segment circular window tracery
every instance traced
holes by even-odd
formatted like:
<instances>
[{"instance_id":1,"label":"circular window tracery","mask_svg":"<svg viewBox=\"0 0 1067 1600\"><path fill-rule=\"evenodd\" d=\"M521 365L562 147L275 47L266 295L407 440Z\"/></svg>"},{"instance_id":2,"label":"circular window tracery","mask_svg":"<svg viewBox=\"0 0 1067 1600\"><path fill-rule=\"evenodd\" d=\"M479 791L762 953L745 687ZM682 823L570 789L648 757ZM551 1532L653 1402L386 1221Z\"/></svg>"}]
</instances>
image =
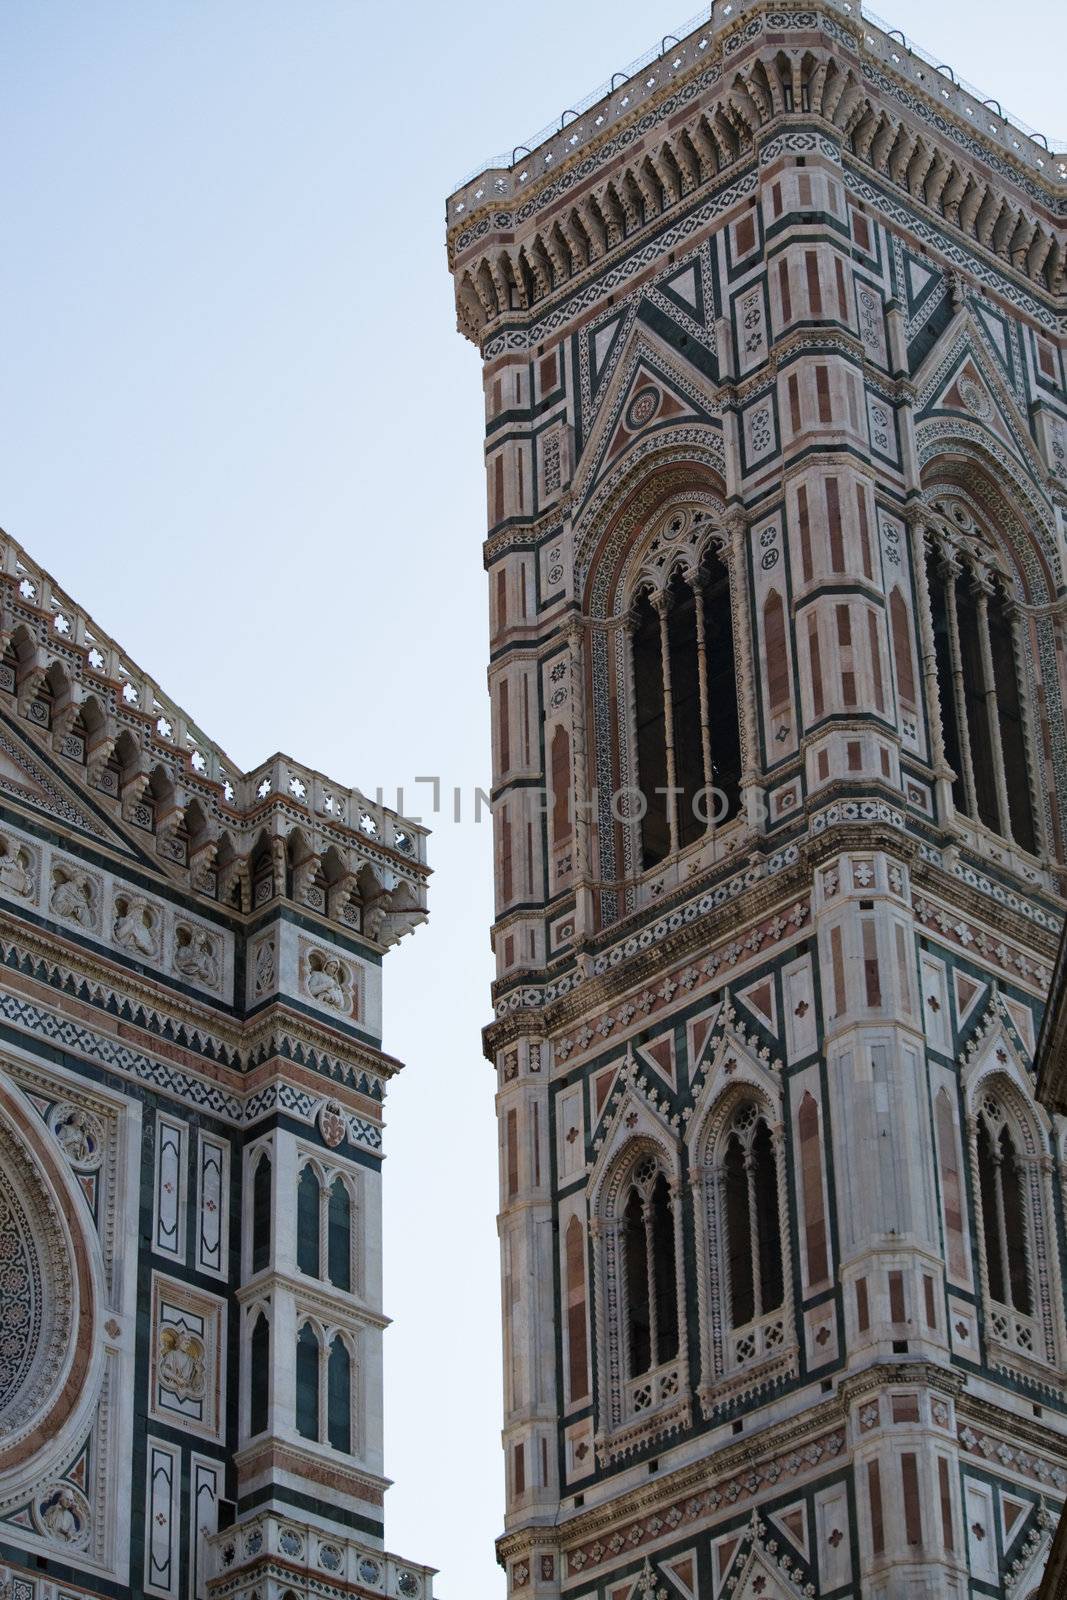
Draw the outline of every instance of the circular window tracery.
<instances>
[{"instance_id":1,"label":"circular window tracery","mask_svg":"<svg viewBox=\"0 0 1067 1600\"><path fill-rule=\"evenodd\" d=\"M10 1433L32 1418L46 1401L62 1367L70 1340L73 1296L72 1275L55 1206L26 1155L11 1138L2 1139L3 1160L0 1164L0 1433Z\"/></svg>"},{"instance_id":2,"label":"circular window tracery","mask_svg":"<svg viewBox=\"0 0 1067 1600\"><path fill-rule=\"evenodd\" d=\"M14 1493L25 1477L46 1483L95 1400L103 1368L96 1333L99 1290L97 1250L80 1224L77 1196L72 1192L64 1145L45 1128L11 1082L0 1071L0 1489ZM55 1505L41 1506L40 1517L48 1513L48 1528L82 1520L81 1508L68 1504L58 1492Z\"/></svg>"}]
</instances>

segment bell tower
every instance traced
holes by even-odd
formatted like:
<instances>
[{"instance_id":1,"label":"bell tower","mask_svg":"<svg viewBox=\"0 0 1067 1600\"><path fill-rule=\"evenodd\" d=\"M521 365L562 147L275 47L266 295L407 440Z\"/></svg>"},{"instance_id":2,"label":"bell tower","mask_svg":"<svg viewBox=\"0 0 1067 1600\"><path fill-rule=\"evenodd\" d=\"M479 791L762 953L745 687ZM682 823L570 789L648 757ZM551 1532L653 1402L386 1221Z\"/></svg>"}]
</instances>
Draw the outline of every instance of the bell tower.
<instances>
[{"instance_id":1,"label":"bell tower","mask_svg":"<svg viewBox=\"0 0 1067 1600\"><path fill-rule=\"evenodd\" d=\"M481 349L485 395L496 888L494 1017L484 1039L498 1078L506 1522L498 1547L510 1595L528 1600L800 1596L950 1597L1035 1594L1067 1482L1064 1123L1035 1101L1033 1055L1064 913L1064 509L1067 499L1064 161L840 0L795 15L743 0L615 80L509 164L490 167L447 201L448 245L460 330Z\"/></svg>"}]
</instances>

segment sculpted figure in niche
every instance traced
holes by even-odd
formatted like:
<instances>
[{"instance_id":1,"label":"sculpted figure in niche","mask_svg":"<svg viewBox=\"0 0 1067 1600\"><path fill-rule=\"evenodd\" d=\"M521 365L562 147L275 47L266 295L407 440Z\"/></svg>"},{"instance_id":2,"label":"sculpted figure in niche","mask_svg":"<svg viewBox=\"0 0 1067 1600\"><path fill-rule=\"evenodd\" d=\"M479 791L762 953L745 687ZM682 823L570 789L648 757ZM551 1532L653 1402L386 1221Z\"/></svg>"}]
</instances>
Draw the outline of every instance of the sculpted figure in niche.
<instances>
[{"instance_id":1,"label":"sculpted figure in niche","mask_svg":"<svg viewBox=\"0 0 1067 1600\"><path fill-rule=\"evenodd\" d=\"M73 921L90 930L95 930L97 925L96 886L87 874L57 868L53 875L53 886L50 899L50 909L57 915Z\"/></svg>"},{"instance_id":2,"label":"sculpted figure in niche","mask_svg":"<svg viewBox=\"0 0 1067 1600\"><path fill-rule=\"evenodd\" d=\"M0 887L7 892L23 899L33 896L35 886L32 871L32 858L25 848L19 846L0 834L0 846L3 850L0 860Z\"/></svg>"},{"instance_id":3,"label":"sculpted figure in niche","mask_svg":"<svg viewBox=\"0 0 1067 1600\"><path fill-rule=\"evenodd\" d=\"M157 928L159 912L144 899L118 897L115 902L116 918L113 935L120 945L143 956L154 957L158 950Z\"/></svg>"},{"instance_id":4,"label":"sculpted figure in niche","mask_svg":"<svg viewBox=\"0 0 1067 1600\"><path fill-rule=\"evenodd\" d=\"M77 1547L83 1546L87 1540L89 1523L87 1511L78 1495L71 1488L58 1487L45 1495L39 1504L38 1519L43 1531L57 1542Z\"/></svg>"},{"instance_id":5,"label":"sculpted figure in niche","mask_svg":"<svg viewBox=\"0 0 1067 1600\"><path fill-rule=\"evenodd\" d=\"M82 1167L94 1167L99 1165L102 1153L103 1137L101 1126L97 1118L89 1111L66 1102L54 1108L49 1120L53 1133L71 1165Z\"/></svg>"},{"instance_id":6,"label":"sculpted figure in niche","mask_svg":"<svg viewBox=\"0 0 1067 1600\"><path fill-rule=\"evenodd\" d=\"M180 1400L197 1400L203 1398L206 1386L205 1351L203 1341L192 1332L169 1325L161 1330L159 1341L160 1354L157 1366L157 1376L160 1387L172 1393Z\"/></svg>"},{"instance_id":7,"label":"sculpted figure in niche","mask_svg":"<svg viewBox=\"0 0 1067 1600\"><path fill-rule=\"evenodd\" d=\"M219 986L221 972L217 940L204 930L183 926L177 927L174 966L182 975L213 989Z\"/></svg>"},{"instance_id":8,"label":"sculpted figure in niche","mask_svg":"<svg viewBox=\"0 0 1067 1600\"><path fill-rule=\"evenodd\" d=\"M307 980L307 991L311 997L332 1008L344 1011L348 1009L346 990L348 975L346 967L337 957L324 955L314 951L309 958L309 972Z\"/></svg>"}]
</instances>

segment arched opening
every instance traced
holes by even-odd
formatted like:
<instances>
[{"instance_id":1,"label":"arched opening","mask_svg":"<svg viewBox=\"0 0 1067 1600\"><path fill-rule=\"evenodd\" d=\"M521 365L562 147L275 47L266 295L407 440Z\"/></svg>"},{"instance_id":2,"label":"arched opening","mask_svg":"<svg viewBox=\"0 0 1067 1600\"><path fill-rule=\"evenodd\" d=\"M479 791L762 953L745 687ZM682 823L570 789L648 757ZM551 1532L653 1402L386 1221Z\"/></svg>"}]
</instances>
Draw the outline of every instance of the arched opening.
<instances>
[{"instance_id":1,"label":"arched opening","mask_svg":"<svg viewBox=\"0 0 1067 1600\"><path fill-rule=\"evenodd\" d=\"M250 1435L256 1435L266 1431L268 1426L270 1379L270 1329L266 1316L260 1310L253 1326L250 1342Z\"/></svg>"},{"instance_id":2,"label":"arched opening","mask_svg":"<svg viewBox=\"0 0 1067 1600\"><path fill-rule=\"evenodd\" d=\"M945 756L954 773L953 802L956 810L1033 854L1039 849L1031 779L1024 708L1019 687L1023 672L1023 631L1009 595L997 540L981 527L961 499L949 497L936 501L927 546L926 576L934 638L938 703Z\"/></svg>"},{"instance_id":3,"label":"arched opening","mask_svg":"<svg viewBox=\"0 0 1067 1600\"><path fill-rule=\"evenodd\" d=\"M330 1347L327 1368L327 1435L329 1444L337 1450L350 1454L352 1446L352 1385L350 1352L340 1334L334 1336Z\"/></svg>"},{"instance_id":4,"label":"arched opening","mask_svg":"<svg viewBox=\"0 0 1067 1600\"><path fill-rule=\"evenodd\" d=\"M352 1252L351 1229L351 1201L345 1182L338 1175L330 1187L328 1205L328 1274L331 1284L338 1289L348 1291L352 1288L351 1258Z\"/></svg>"},{"instance_id":5,"label":"arched opening","mask_svg":"<svg viewBox=\"0 0 1067 1600\"><path fill-rule=\"evenodd\" d=\"M1023 1173L1013 1132L997 1099L987 1095L977 1118L977 1150L983 1238L989 1294L992 1299L1027 1316L1033 1315L1034 1301L1029 1267L1030 1243Z\"/></svg>"},{"instance_id":6,"label":"arched opening","mask_svg":"<svg viewBox=\"0 0 1067 1600\"><path fill-rule=\"evenodd\" d=\"M272 1217L272 1170L269 1156L262 1154L254 1170L252 1188L252 1271L257 1272L269 1266L271 1251Z\"/></svg>"},{"instance_id":7,"label":"arched opening","mask_svg":"<svg viewBox=\"0 0 1067 1600\"><path fill-rule=\"evenodd\" d=\"M297 1207L297 1265L299 1270L313 1277L320 1277L320 1214L321 1192L319 1178L308 1163L302 1170L298 1182Z\"/></svg>"},{"instance_id":8,"label":"arched opening","mask_svg":"<svg viewBox=\"0 0 1067 1600\"><path fill-rule=\"evenodd\" d=\"M709 828L732 820L740 806L740 740L729 575L718 555L709 549L697 567L686 571L676 567L664 591L638 596L632 615L632 649L638 777L645 812L642 824L642 866L647 869L700 839Z\"/></svg>"},{"instance_id":9,"label":"arched opening","mask_svg":"<svg viewBox=\"0 0 1067 1600\"><path fill-rule=\"evenodd\" d=\"M310 1440L319 1440L319 1382L320 1344L318 1336L310 1323L304 1323L298 1334L296 1352L296 1404L295 1409L297 1431L301 1436Z\"/></svg>"},{"instance_id":10,"label":"arched opening","mask_svg":"<svg viewBox=\"0 0 1067 1600\"><path fill-rule=\"evenodd\" d=\"M679 1339L673 1211L667 1179L652 1158L645 1158L635 1171L623 1215L624 1266L624 1300L626 1311L630 1378L637 1377L673 1359L678 1355Z\"/></svg>"},{"instance_id":11,"label":"arched opening","mask_svg":"<svg viewBox=\"0 0 1067 1600\"><path fill-rule=\"evenodd\" d=\"M783 1271L778 1196L777 1163L770 1131L756 1104L748 1100L737 1109L728 1135L722 1165L722 1176L726 1238L729 1313L731 1326L737 1329L781 1307L783 1296Z\"/></svg>"}]
</instances>

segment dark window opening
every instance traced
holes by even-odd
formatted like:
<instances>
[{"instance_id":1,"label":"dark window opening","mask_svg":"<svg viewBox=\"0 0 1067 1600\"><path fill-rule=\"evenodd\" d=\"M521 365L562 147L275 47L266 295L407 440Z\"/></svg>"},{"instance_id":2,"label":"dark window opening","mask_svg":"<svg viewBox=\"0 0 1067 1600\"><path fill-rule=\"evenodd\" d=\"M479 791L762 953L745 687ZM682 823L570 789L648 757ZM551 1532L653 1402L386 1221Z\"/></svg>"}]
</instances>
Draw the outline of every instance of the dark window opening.
<instances>
[{"instance_id":1,"label":"dark window opening","mask_svg":"<svg viewBox=\"0 0 1067 1600\"><path fill-rule=\"evenodd\" d=\"M674 765L676 837L680 850L699 840L711 822L721 825L736 816L740 805L740 742L729 574L714 553L706 558L694 587L677 570L667 592L666 638L672 714L670 730ZM634 609L633 654L638 780L645 810L642 831L642 869L656 866L671 852L671 806L666 792L668 776L665 678L661 618L647 595L641 595ZM703 683L701 675L701 639L703 643Z\"/></svg>"},{"instance_id":2,"label":"dark window opening","mask_svg":"<svg viewBox=\"0 0 1067 1600\"><path fill-rule=\"evenodd\" d=\"M623 1246L630 1377L636 1377L677 1357L679 1340L674 1223L668 1185L662 1172L643 1195L636 1185L632 1186L623 1218Z\"/></svg>"},{"instance_id":3,"label":"dark window opening","mask_svg":"<svg viewBox=\"0 0 1067 1600\"><path fill-rule=\"evenodd\" d=\"M351 1453L351 1362L349 1352L342 1338L338 1334L331 1343L327 1367L327 1418L328 1442L335 1450Z\"/></svg>"},{"instance_id":4,"label":"dark window opening","mask_svg":"<svg viewBox=\"0 0 1067 1600\"><path fill-rule=\"evenodd\" d=\"M648 1262L642 1200L636 1188L631 1191L624 1216L625 1246L626 1298L628 1313L630 1376L635 1377L648 1370L651 1364L650 1321L648 1287Z\"/></svg>"},{"instance_id":5,"label":"dark window opening","mask_svg":"<svg viewBox=\"0 0 1067 1600\"><path fill-rule=\"evenodd\" d=\"M330 1188L328 1206L328 1276L334 1287L348 1292L351 1288L351 1208L350 1197L342 1179L338 1176Z\"/></svg>"},{"instance_id":6,"label":"dark window opening","mask_svg":"<svg viewBox=\"0 0 1067 1600\"><path fill-rule=\"evenodd\" d=\"M753 1105L741 1107L727 1144L723 1165L723 1186L727 1243L730 1322L736 1328L779 1308L784 1298L784 1283L779 1220L777 1166L770 1130Z\"/></svg>"},{"instance_id":7,"label":"dark window opening","mask_svg":"<svg viewBox=\"0 0 1067 1600\"><path fill-rule=\"evenodd\" d=\"M318 1404L319 1396L319 1367L320 1349L318 1339L310 1324L305 1323L298 1334L296 1354L296 1422L297 1430L301 1436L311 1440L317 1440L319 1435Z\"/></svg>"},{"instance_id":8,"label":"dark window opening","mask_svg":"<svg viewBox=\"0 0 1067 1600\"><path fill-rule=\"evenodd\" d=\"M250 1345L250 1434L255 1435L266 1431L268 1426L268 1400L271 1380L269 1358L270 1330L266 1317L260 1313L253 1328Z\"/></svg>"},{"instance_id":9,"label":"dark window opening","mask_svg":"<svg viewBox=\"0 0 1067 1600\"><path fill-rule=\"evenodd\" d=\"M297 1209L297 1265L299 1270L313 1277L320 1276L320 1187L318 1179L310 1166L305 1166L298 1181Z\"/></svg>"},{"instance_id":10,"label":"dark window opening","mask_svg":"<svg viewBox=\"0 0 1067 1600\"><path fill-rule=\"evenodd\" d=\"M272 1178L271 1163L268 1157L262 1156L255 1170L252 1187L252 1271L257 1272L267 1267L270 1260L271 1246Z\"/></svg>"}]
</instances>

